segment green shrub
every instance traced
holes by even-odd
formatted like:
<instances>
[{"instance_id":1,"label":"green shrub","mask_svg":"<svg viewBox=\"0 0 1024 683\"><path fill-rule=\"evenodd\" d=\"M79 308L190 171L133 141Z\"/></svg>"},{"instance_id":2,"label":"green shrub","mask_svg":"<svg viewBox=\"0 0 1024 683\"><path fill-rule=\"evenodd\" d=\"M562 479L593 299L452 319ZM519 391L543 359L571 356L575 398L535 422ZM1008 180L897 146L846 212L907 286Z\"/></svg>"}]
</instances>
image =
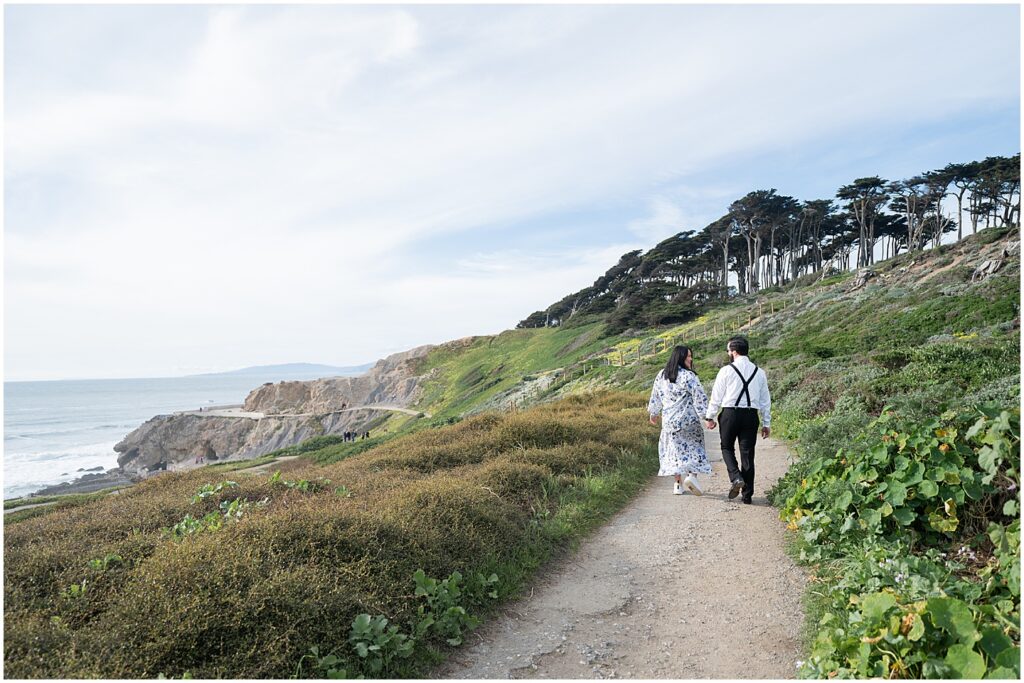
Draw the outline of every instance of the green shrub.
<instances>
[{"instance_id":1,"label":"green shrub","mask_svg":"<svg viewBox=\"0 0 1024 683\"><path fill-rule=\"evenodd\" d=\"M798 534L803 560L813 563L830 589L809 658L799 672L804 677L1016 677L1019 672L1019 476L1019 411L987 406L975 411L951 412L922 423L886 414L833 456L818 451L790 471L772 493L777 500L786 496L781 515Z\"/></svg>"}]
</instances>

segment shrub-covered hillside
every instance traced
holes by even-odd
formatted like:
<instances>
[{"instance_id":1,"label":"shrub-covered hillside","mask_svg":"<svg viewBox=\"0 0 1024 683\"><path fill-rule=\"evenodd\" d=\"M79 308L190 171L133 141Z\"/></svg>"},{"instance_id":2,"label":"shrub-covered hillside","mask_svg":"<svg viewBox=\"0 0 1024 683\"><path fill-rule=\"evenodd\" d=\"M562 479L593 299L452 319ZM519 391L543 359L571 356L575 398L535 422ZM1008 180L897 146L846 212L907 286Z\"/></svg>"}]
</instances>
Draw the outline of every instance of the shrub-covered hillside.
<instances>
[{"instance_id":1,"label":"shrub-covered hillside","mask_svg":"<svg viewBox=\"0 0 1024 683\"><path fill-rule=\"evenodd\" d=\"M362 455L321 468L303 460L287 463L274 475L239 473L217 480L206 469L152 479L124 493L7 526L5 530L5 675L16 678L124 678L190 675L205 678L268 678L349 676L390 677L413 675L436 658L437 649L456 644L490 604L515 592L549 554L586 531L629 498L657 467L652 448L657 432L644 422L642 395L604 393L510 415L491 413L398 439Z\"/></svg>"}]
</instances>

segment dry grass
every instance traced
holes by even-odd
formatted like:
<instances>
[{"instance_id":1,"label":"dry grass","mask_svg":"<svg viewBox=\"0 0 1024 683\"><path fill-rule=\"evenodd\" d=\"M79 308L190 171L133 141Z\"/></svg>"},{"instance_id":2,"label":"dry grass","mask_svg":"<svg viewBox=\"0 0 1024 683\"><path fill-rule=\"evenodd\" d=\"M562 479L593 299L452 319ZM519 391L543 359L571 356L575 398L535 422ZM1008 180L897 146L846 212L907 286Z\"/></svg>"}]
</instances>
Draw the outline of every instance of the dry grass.
<instances>
[{"instance_id":1,"label":"dry grass","mask_svg":"<svg viewBox=\"0 0 1024 683\"><path fill-rule=\"evenodd\" d=\"M352 618L362 612L387 615L397 625L412 619L417 605L410 578L418 568L435 577L505 567L503 595L512 592L545 553L586 531L601 517L622 504L657 463L651 452L657 431L644 424L643 396L609 393L569 399L514 415L484 414L453 425L400 438L358 456L322 467L303 459L281 464L281 478L293 481L325 477L333 481L326 489L309 493L269 484L267 475L216 475L240 483L193 505L190 497L212 477L203 471L157 477L119 495L9 525L5 530L5 675L18 678L131 678L190 673L197 677L279 678L293 676L298 659L312 646L344 647ZM176 542L161 532L189 514L198 517L237 497L270 503L217 530L197 533ZM103 571L89 567L88 560L114 554L124 562ZM597 476L623 482L611 487L591 486ZM68 596L69 586L85 584L82 596ZM536 522L559 519L550 532ZM335 494L337 485L348 487L351 498ZM563 504L573 517L558 518ZM616 495L593 493L612 488Z\"/></svg>"}]
</instances>

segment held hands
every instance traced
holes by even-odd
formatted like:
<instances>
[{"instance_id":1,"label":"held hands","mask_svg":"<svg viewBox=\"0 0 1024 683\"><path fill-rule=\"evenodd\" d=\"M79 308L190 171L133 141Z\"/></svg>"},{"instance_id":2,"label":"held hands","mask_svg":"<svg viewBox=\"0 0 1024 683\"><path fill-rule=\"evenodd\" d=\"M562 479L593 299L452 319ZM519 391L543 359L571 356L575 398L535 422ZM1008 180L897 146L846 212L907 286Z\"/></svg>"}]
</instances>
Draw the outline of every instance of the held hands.
<instances>
[{"instance_id":1,"label":"held hands","mask_svg":"<svg viewBox=\"0 0 1024 683\"><path fill-rule=\"evenodd\" d=\"M650 424L657 426L658 422L658 415L651 415L650 418Z\"/></svg>"},{"instance_id":2,"label":"held hands","mask_svg":"<svg viewBox=\"0 0 1024 683\"><path fill-rule=\"evenodd\" d=\"M762 427L761 432L761 433L762 438L766 438L770 437L771 431L770 427Z\"/></svg>"},{"instance_id":3,"label":"held hands","mask_svg":"<svg viewBox=\"0 0 1024 683\"><path fill-rule=\"evenodd\" d=\"M710 430L714 430L716 426L716 422L714 420L710 419L706 419L705 422L705 426Z\"/></svg>"}]
</instances>

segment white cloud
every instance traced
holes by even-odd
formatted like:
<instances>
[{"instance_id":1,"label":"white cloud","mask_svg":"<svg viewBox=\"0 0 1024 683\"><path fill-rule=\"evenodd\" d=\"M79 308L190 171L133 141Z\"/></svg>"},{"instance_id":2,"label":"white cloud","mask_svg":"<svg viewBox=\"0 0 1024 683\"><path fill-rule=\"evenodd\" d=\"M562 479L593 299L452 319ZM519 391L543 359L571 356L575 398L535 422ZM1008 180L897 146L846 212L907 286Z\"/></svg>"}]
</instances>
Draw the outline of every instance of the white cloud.
<instances>
[{"instance_id":1,"label":"white cloud","mask_svg":"<svg viewBox=\"0 0 1024 683\"><path fill-rule=\"evenodd\" d=\"M708 167L740 166L753 155L813 143L855 127L895 119L936 121L986 101L1017 98L1016 47L995 41L991 50L966 52L930 71L916 70L919 55L935 56L932 36L955 30L949 40L975 39L992 31L1001 14L979 10L972 25L947 8L693 7L291 7L175 8L202 20L201 30L151 19L139 8L78 11L76 24L47 32L62 8L20 8L8 16L6 32L19 38L7 52L6 129L6 362L8 377L157 374L164 368L286 361L360 362L391 349L514 324L519 317L593 281L634 241L642 248L681 229L699 229L719 215L734 187L706 178ZM533 253L504 248L503 236L532 229L533 219L609 204L645 207L619 234ZM465 235L469 245L428 264L416 256L440 236ZM91 69L44 56L72 43ZM911 98L899 77L874 77L912 67L920 81ZM134 42L115 53L111 35L129 30ZM602 241L622 243L597 260ZM922 31L905 31L911 18Z\"/></svg>"},{"instance_id":2,"label":"white cloud","mask_svg":"<svg viewBox=\"0 0 1024 683\"><path fill-rule=\"evenodd\" d=\"M650 215L644 218L631 221L628 228L647 244L651 245L684 230L683 219L683 212L679 206L664 197L656 197L650 200ZM691 225L690 229L694 229Z\"/></svg>"}]
</instances>

